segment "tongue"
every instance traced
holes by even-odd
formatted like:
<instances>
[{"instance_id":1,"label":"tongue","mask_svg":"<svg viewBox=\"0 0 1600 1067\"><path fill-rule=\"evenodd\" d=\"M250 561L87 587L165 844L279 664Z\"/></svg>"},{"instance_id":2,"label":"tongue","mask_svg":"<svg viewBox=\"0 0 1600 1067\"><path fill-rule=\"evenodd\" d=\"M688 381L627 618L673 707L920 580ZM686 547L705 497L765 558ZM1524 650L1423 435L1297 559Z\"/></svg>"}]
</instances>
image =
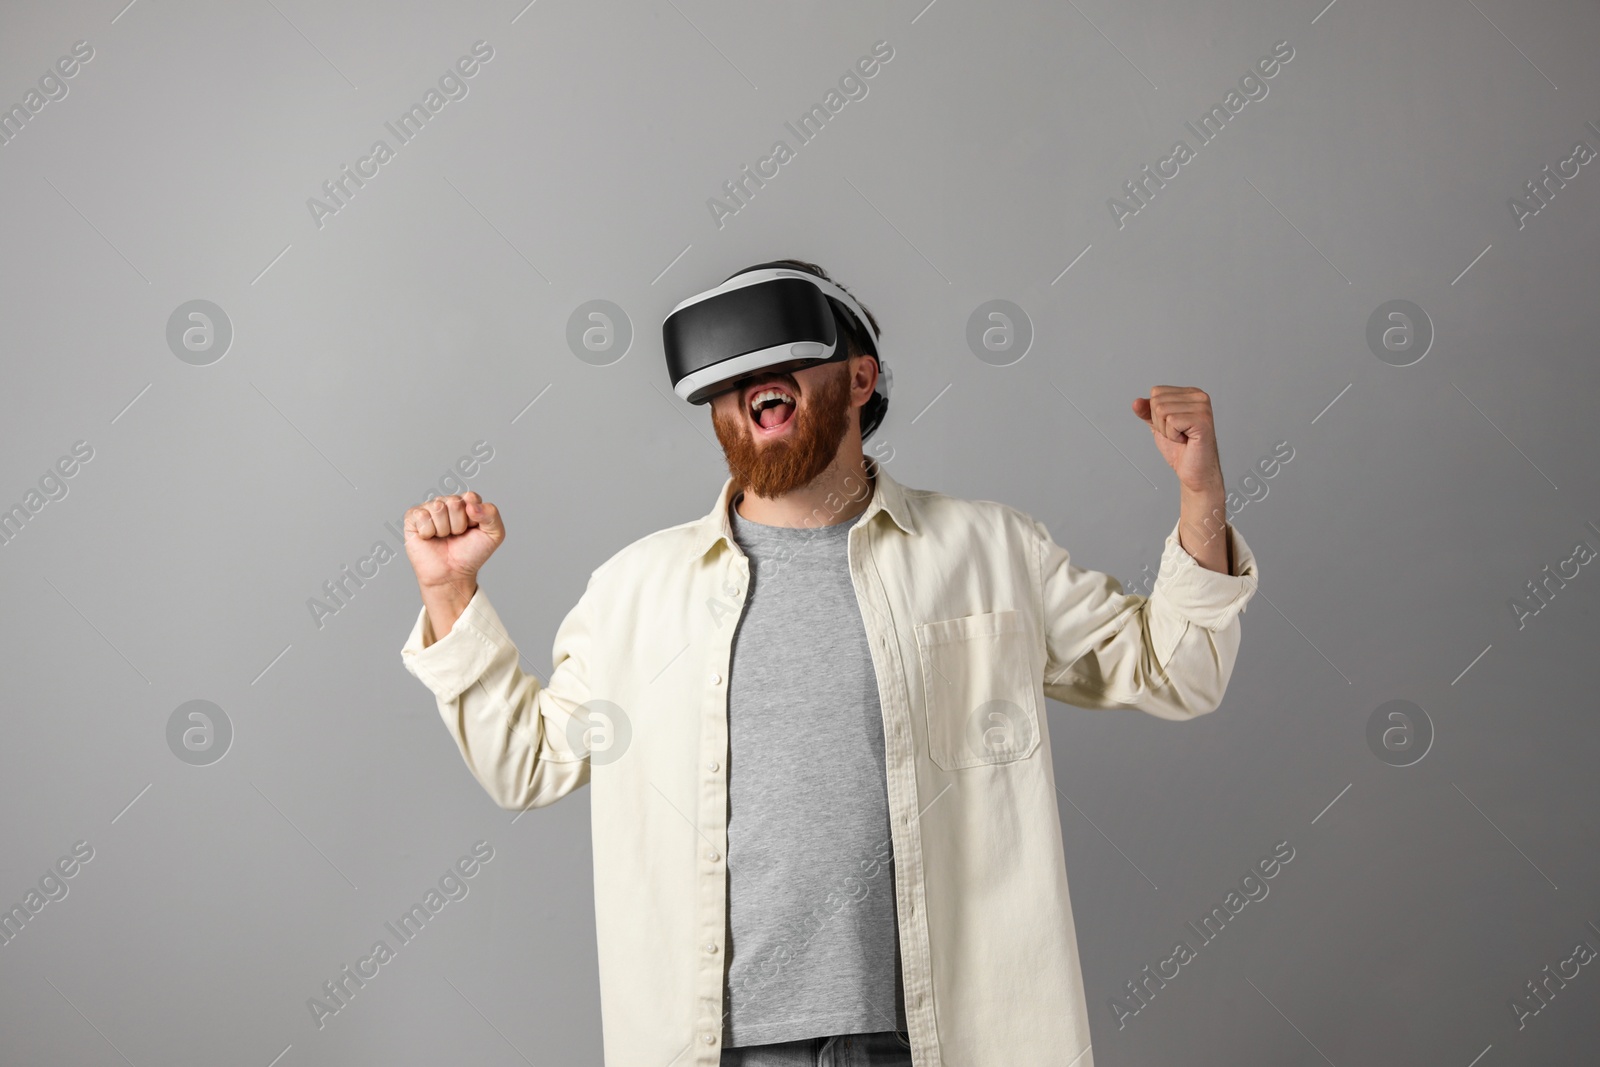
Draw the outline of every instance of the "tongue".
<instances>
[{"instance_id":1,"label":"tongue","mask_svg":"<svg viewBox=\"0 0 1600 1067\"><path fill-rule=\"evenodd\" d=\"M771 428L781 424L789 418L792 411L792 405L785 403L777 403L764 408L760 411L759 422L763 428Z\"/></svg>"}]
</instances>

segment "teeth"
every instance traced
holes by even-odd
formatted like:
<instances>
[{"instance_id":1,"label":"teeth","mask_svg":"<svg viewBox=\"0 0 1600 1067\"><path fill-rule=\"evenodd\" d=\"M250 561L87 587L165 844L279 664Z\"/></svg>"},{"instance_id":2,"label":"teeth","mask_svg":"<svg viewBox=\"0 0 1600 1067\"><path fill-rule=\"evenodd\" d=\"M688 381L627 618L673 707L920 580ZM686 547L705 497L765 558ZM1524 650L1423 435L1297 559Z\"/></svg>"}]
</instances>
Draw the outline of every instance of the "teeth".
<instances>
[{"instance_id":1,"label":"teeth","mask_svg":"<svg viewBox=\"0 0 1600 1067\"><path fill-rule=\"evenodd\" d=\"M786 402L793 403L792 397L786 392L777 389L769 388L760 391L751 398L750 405L751 412L755 414L759 413L760 406L769 399L776 399Z\"/></svg>"}]
</instances>

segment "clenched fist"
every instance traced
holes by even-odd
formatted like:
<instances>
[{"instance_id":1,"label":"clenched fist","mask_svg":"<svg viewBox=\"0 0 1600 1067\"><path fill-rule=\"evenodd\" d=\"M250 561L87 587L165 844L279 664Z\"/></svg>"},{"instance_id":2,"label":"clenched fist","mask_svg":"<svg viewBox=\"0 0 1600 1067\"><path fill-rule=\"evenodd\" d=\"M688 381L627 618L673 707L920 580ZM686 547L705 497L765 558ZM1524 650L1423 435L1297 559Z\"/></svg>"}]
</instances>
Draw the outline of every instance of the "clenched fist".
<instances>
[{"instance_id":1,"label":"clenched fist","mask_svg":"<svg viewBox=\"0 0 1600 1067\"><path fill-rule=\"evenodd\" d=\"M1151 428L1158 451L1175 471L1183 488L1195 492L1220 491L1223 480L1214 428L1214 419L1210 397L1200 388L1159 385L1153 387L1148 398L1140 397L1133 400L1133 412Z\"/></svg>"},{"instance_id":2,"label":"clenched fist","mask_svg":"<svg viewBox=\"0 0 1600 1067\"><path fill-rule=\"evenodd\" d=\"M432 623L435 639L446 635L477 590L476 574L505 539L505 527L495 505L484 502L476 491L441 497L407 510L404 517L405 546Z\"/></svg>"}]
</instances>

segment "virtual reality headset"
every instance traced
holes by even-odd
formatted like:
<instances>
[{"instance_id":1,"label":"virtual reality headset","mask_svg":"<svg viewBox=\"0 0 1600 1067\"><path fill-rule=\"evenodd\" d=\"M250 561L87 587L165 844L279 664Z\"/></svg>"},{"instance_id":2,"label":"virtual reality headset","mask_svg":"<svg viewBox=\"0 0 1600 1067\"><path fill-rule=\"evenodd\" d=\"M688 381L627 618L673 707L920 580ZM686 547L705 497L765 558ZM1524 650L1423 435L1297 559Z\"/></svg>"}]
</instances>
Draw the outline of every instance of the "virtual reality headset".
<instances>
[{"instance_id":1,"label":"virtual reality headset","mask_svg":"<svg viewBox=\"0 0 1600 1067\"><path fill-rule=\"evenodd\" d=\"M766 372L782 372L848 358L847 332L853 332L879 363L879 375L873 396L861 410L862 438L868 437L880 424L887 409L891 376L878 352L878 334L856 301L840 287L808 272L775 262L744 269L713 288L678 303L663 322L663 344L674 393L692 404L704 404L750 375Z\"/></svg>"}]
</instances>

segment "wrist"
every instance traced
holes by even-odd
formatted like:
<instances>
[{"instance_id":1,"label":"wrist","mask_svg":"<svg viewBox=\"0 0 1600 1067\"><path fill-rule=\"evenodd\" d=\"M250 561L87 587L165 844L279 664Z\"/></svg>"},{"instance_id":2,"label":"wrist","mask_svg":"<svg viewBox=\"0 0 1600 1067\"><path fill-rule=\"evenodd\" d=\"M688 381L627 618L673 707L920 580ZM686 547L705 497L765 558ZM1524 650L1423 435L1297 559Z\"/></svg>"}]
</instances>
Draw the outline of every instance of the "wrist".
<instances>
[{"instance_id":1,"label":"wrist","mask_svg":"<svg viewBox=\"0 0 1600 1067\"><path fill-rule=\"evenodd\" d=\"M477 585L474 577L465 581L460 580L432 583L419 583L425 611L428 618L434 641L440 640L450 633L477 591ZM425 639L424 648L433 643Z\"/></svg>"},{"instance_id":2,"label":"wrist","mask_svg":"<svg viewBox=\"0 0 1600 1067\"><path fill-rule=\"evenodd\" d=\"M427 583L418 582L423 600L430 605L448 606L460 611L474 598L478 587L475 577Z\"/></svg>"},{"instance_id":3,"label":"wrist","mask_svg":"<svg viewBox=\"0 0 1600 1067\"><path fill-rule=\"evenodd\" d=\"M1192 485L1180 480L1180 490L1185 498L1194 498L1205 501L1213 498L1220 499L1227 495L1223 476L1219 473L1213 476L1209 476Z\"/></svg>"},{"instance_id":4,"label":"wrist","mask_svg":"<svg viewBox=\"0 0 1600 1067\"><path fill-rule=\"evenodd\" d=\"M419 579L419 587L425 590L452 589L476 589L476 574L468 576L456 576L430 581Z\"/></svg>"}]
</instances>

